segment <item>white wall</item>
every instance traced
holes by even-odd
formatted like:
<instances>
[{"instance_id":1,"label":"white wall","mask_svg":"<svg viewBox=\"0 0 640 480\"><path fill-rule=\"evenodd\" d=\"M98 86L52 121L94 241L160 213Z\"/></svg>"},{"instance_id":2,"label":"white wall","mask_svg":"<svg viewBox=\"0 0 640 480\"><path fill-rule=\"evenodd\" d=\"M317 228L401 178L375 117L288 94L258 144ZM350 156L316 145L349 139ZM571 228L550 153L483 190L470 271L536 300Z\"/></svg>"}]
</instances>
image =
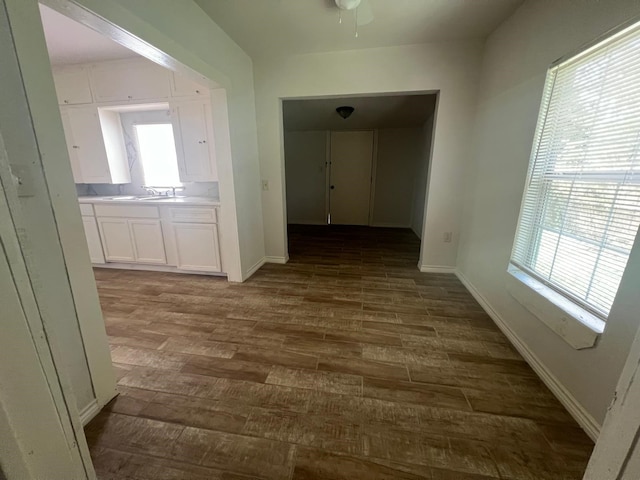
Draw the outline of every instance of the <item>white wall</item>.
<instances>
[{"instance_id":1,"label":"white wall","mask_svg":"<svg viewBox=\"0 0 640 480\"><path fill-rule=\"evenodd\" d=\"M407 228L411 226L415 197L421 198L418 202L419 216L423 216L427 168L428 162L423 162L424 128L398 128L377 130L377 156L374 160L376 171L372 218L372 226ZM285 131L284 142L286 173L287 220L289 224L326 224L325 206L326 200L326 161L327 131ZM413 189L421 189L421 193L416 193Z\"/></svg>"},{"instance_id":2,"label":"white wall","mask_svg":"<svg viewBox=\"0 0 640 480\"><path fill-rule=\"evenodd\" d=\"M326 211L326 161L327 131L286 131L285 136L286 182L287 217L289 224L327 224Z\"/></svg>"},{"instance_id":3,"label":"white wall","mask_svg":"<svg viewBox=\"0 0 640 480\"><path fill-rule=\"evenodd\" d=\"M526 346L597 423L602 421L639 322L640 298L637 294L640 281L639 255L632 257L604 333L595 348L578 351L573 349L514 300L505 289L506 269L513 242L546 71L550 63L640 13L640 4L635 0L619 0L615 2L577 2L570 0L528 1L489 38L485 50L473 147L474 167L466 171L468 195L459 258L459 271L466 277Z\"/></svg>"},{"instance_id":4,"label":"white wall","mask_svg":"<svg viewBox=\"0 0 640 480\"><path fill-rule=\"evenodd\" d=\"M468 144L474 112L477 75L481 58L482 42L418 45L303 55L261 63L257 59L254 67L261 176L270 182L270 190L262 192L266 252L268 256L285 258L287 249L286 243L285 198L281 99L320 96L351 95L408 91L440 91L431 175L432 186L429 190L421 264L439 266L455 266L459 225L462 204L458 187L460 175L468 160ZM442 243L442 234L445 230L455 232L453 243Z\"/></svg>"},{"instance_id":5,"label":"white wall","mask_svg":"<svg viewBox=\"0 0 640 480\"><path fill-rule=\"evenodd\" d=\"M421 130L421 148L417 171L414 182L412 203L411 228L418 237L422 238L425 204L425 200L428 187L428 180L429 166L431 157L434 117L433 114L425 123Z\"/></svg>"},{"instance_id":6,"label":"white wall","mask_svg":"<svg viewBox=\"0 0 640 480\"><path fill-rule=\"evenodd\" d=\"M416 174L419 168L422 145L422 128L398 128L396 129L378 129L375 189L372 222L372 226L408 228L412 221L412 205Z\"/></svg>"}]
</instances>

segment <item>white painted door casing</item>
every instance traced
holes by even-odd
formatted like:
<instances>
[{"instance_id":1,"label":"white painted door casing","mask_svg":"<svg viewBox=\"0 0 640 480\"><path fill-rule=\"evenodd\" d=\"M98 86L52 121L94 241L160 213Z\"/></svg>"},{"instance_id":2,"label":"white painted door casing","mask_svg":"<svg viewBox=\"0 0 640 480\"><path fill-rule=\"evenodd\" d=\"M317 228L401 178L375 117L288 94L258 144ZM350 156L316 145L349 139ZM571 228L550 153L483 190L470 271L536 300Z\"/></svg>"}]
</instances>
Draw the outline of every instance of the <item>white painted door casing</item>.
<instances>
[{"instance_id":1,"label":"white painted door casing","mask_svg":"<svg viewBox=\"0 0 640 480\"><path fill-rule=\"evenodd\" d=\"M171 112L180 178L182 182L203 181L218 181L211 110L209 98L199 100L171 102Z\"/></svg>"},{"instance_id":2,"label":"white painted door casing","mask_svg":"<svg viewBox=\"0 0 640 480\"><path fill-rule=\"evenodd\" d=\"M374 135L373 131L341 131L339 132L331 132L330 149L330 212L332 224L369 225L369 215Z\"/></svg>"}]
</instances>

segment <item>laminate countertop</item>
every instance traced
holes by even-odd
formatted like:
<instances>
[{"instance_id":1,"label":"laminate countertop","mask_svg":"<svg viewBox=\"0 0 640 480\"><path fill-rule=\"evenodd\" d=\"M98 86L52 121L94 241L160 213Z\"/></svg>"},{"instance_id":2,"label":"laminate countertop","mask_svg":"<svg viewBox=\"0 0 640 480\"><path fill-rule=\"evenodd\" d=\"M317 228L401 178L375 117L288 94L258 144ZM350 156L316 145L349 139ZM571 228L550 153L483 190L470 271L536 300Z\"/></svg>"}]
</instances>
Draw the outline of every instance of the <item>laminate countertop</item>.
<instances>
[{"instance_id":1,"label":"laminate countertop","mask_svg":"<svg viewBox=\"0 0 640 480\"><path fill-rule=\"evenodd\" d=\"M121 195L117 196L82 196L78 197L79 203L89 203L93 204L98 203L148 205L191 205L214 206L220 206L219 199L214 197L192 196L178 196L174 197L158 196L142 196Z\"/></svg>"}]
</instances>

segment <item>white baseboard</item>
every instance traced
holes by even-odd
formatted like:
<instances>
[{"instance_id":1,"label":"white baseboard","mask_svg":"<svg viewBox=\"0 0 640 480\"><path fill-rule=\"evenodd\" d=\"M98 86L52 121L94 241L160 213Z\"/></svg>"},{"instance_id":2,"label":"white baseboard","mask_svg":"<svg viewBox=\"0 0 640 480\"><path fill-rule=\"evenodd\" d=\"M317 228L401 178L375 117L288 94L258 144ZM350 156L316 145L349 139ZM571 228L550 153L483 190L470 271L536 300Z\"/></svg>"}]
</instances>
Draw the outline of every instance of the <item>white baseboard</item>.
<instances>
[{"instance_id":1,"label":"white baseboard","mask_svg":"<svg viewBox=\"0 0 640 480\"><path fill-rule=\"evenodd\" d=\"M265 257L265 261L266 263L285 264L289 261L289 256L287 255L286 257L272 256L267 256Z\"/></svg>"},{"instance_id":2,"label":"white baseboard","mask_svg":"<svg viewBox=\"0 0 640 480\"><path fill-rule=\"evenodd\" d=\"M147 271L178 273L198 275L218 276L225 277L228 275L222 272L209 272L201 271L183 270L173 266L163 265L139 264L117 263L113 263L100 264L91 264L95 268L122 269L128 270Z\"/></svg>"},{"instance_id":3,"label":"white baseboard","mask_svg":"<svg viewBox=\"0 0 640 480\"><path fill-rule=\"evenodd\" d=\"M445 273L450 274L456 273L456 267L452 266L448 266L426 265L418 265L420 272L427 273Z\"/></svg>"},{"instance_id":4,"label":"white baseboard","mask_svg":"<svg viewBox=\"0 0 640 480\"><path fill-rule=\"evenodd\" d=\"M536 373L593 441L597 441L600 432L601 426L586 410L577 400L517 335L472 283L461 272L455 271L456 275L485 311Z\"/></svg>"},{"instance_id":5,"label":"white baseboard","mask_svg":"<svg viewBox=\"0 0 640 480\"><path fill-rule=\"evenodd\" d=\"M243 273L243 281L247 280L249 278L257 271L266 263L266 257L263 257L251 267L249 269L244 275Z\"/></svg>"},{"instance_id":6,"label":"white baseboard","mask_svg":"<svg viewBox=\"0 0 640 480\"><path fill-rule=\"evenodd\" d=\"M85 426L100 412L101 408L98 404L96 400L94 399L86 406L79 412L80 418L83 426Z\"/></svg>"}]
</instances>

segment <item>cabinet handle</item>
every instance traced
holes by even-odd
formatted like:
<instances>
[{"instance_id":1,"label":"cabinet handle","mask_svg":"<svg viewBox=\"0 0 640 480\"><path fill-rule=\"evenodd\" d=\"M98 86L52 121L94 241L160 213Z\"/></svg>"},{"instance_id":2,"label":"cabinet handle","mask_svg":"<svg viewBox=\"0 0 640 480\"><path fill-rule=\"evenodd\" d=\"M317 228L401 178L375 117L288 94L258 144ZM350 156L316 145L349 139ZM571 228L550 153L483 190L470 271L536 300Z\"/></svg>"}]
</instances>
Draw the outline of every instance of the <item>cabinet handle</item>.
<instances>
[{"instance_id":1,"label":"cabinet handle","mask_svg":"<svg viewBox=\"0 0 640 480\"><path fill-rule=\"evenodd\" d=\"M73 145L72 148L77 149L79 149L79 146L75 145Z\"/></svg>"},{"instance_id":2,"label":"cabinet handle","mask_svg":"<svg viewBox=\"0 0 640 480\"><path fill-rule=\"evenodd\" d=\"M64 103L67 104L69 103L69 100L63 100Z\"/></svg>"},{"instance_id":3,"label":"cabinet handle","mask_svg":"<svg viewBox=\"0 0 640 480\"><path fill-rule=\"evenodd\" d=\"M127 96L128 99L132 99L133 97L130 95Z\"/></svg>"},{"instance_id":4,"label":"cabinet handle","mask_svg":"<svg viewBox=\"0 0 640 480\"><path fill-rule=\"evenodd\" d=\"M206 143L206 140L203 140L202 142L203 144Z\"/></svg>"},{"instance_id":5,"label":"cabinet handle","mask_svg":"<svg viewBox=\"0 0 640 480\"><path fill-rule=\"evenodd\" d=\"M200 90L195 90L195 93L198 94L200 93Z\"/></svg>"}]
</instances>

